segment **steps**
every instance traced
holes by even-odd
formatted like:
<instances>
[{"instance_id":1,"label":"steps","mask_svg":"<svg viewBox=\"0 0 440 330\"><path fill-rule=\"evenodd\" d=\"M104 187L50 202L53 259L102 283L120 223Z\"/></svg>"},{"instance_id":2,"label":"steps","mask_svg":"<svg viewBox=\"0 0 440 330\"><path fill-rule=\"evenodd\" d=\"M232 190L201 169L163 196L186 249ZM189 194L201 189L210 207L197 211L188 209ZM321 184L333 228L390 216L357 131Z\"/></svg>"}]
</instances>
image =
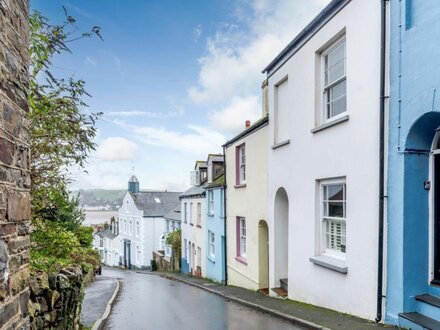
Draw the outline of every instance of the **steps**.
<instances>
[{"instance_id":1,"label":"steps","mask_svg":"<svg viewBox=\"0 0 440 330\"><path fill-rule=\"evenodd\" d=\"M283 298L287 298L288 294L287 291L280 287L276 288L272 288L271 290L277 294L278 296Z\"/></svg>"},{"instance_id":2,"label":"steps","mask_svg":"<svg viewBox=\"0 0 440 330\"><path fill-rule=\"evenodd\" d=\"M436 296L428 294L423 294L415 297L416 303L416 312L404 313L399 314L399 326L407 328L414 330L422 330L427 329L436 330L440 330L440 298Z\"/></svg>"},{"instance_id":3,"label":"steps","mask_svg":"<svg viewBox=\"0 0 440 330\"><path fill-rule=\"evenodd\" d=\"M286 278L284 279L280 279L281 288L283 288L287 293L288 291L288 279Z\"/></svg>"},{"instance_id":4,"label":"steps","mask_svg":"<svg viewBox=\"0 0 440 330\"><path fill-rule=\"evenodd\" d=\"M426 316L416 312L411 313L399 313L399 326L405 328L413 330L440 330L440 322Z\"/></svg>"}]
</instances>

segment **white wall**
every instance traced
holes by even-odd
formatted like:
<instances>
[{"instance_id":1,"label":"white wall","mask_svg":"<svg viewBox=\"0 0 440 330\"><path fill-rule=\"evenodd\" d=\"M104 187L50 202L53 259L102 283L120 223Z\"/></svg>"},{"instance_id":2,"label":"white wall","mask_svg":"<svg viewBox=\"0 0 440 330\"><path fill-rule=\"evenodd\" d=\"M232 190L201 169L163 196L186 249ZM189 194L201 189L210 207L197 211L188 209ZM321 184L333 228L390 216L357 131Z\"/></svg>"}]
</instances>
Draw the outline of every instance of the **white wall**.
<instances>
[{"instance_id":1,"label":"white wall","mask_svg":"<svg viewBox=\"0 0 440 330\"><path fill-rule=\"evenodd\" d=\"M352 1L318 32L291 58L269 78L269 104L271 120L274 114L274 86L288 74L289 80L288 88L291 95L291 103L289 117L290 144L276 149L269 148L269 234L271 243L277 240L274 233L275 194L280 187L285 187L289 202L289 262L288 266L289 298L372 319L375 315L376 303L377 259L379 136L380 1L357 0ZM320 225L316 203L317 191L316 180L346 176L347 194L347 248L346 257L347 275L310 263L309 258L317 255L317 233ZM316 72L317 62L317 51L344 29L346 30L347 68L347 95L348 121L315 133L310 132L315 126L315 110L322 93L315 90L321 76ZM270 257L271 263L270 280L271 286L278 286L273 262L275 257L274 244L270 244ZM272 119L269 126L270 144L274 142L274 127Z\"/></svg>"},{"instance_id":2,"label":"white wall","mask_svg":"<svg viewBox=\"0 0 440 330\"><path fill-rule=\"evenodd\" d=\"M181 212L182 218L181 225L182 235L182 257L186 256L185 255L185 250L184 241L186 238L187 242L190 242L195 245L195 249L197 250L197 246L201 248L201 259L202 277L206 277L206 265L205 230L206 232L205 224L206 216L205 201L205 197L201 198L181 198ZM197 203L201 203L201 228L196 226L197 222ZM193 225L190 225L189 215L190 203L193 203L193 219L192 221ZM187 203L188 221L186 224L184 221L184 203ZM195 263L197 266L198 259L198 255L195 258ZM188 256L189 258L189 251Z\"/></svg>"}]
</instances>

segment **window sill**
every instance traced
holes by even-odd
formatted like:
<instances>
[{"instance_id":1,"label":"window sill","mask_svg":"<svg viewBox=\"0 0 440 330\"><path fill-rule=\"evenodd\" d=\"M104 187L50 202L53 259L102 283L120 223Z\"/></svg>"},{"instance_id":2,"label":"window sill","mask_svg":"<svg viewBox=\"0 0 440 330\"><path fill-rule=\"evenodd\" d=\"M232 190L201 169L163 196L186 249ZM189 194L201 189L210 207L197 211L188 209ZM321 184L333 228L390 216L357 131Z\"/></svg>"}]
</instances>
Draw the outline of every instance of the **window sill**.
<instances>
[{"instance_id":1,"label":"window sill","mask_svg":"<svg viewBox=\"0 0 440 330\"><path fill-rule=\"evenodd\" d=\"M330 257L321 255L322 256L318 256L310 257L309 260L316 265L335 271L343 274L347 274L348 270L347 265L346 267L345 261Z\"/></svg>"},{"instance_id":2,"label":"window sill","mask_svg":"<svg viewBox=\"0 0 440 330\"><path fill-rule=\"evenodd\" d=\"M202 228L201 225L196 225L197 228Z\"/></svg>"},{"instance_id":3,"label":"window sill","mask_svg":"<svg viewBox=\"0 0 440 330\"><path fill-rule=\"evenodd\" d=\"M190 224L191 226L195 226L191 223Z\"/></svg>"},{"instance_id":4,"label":"window sill","mask_svg":"<svg viewBox=\"0 0 440 330\"><path fill-rule=\"evenodd\" d=\"M215 257L211 256L207 256L207 259L211 262L215 264Z\"/></svg>"},{"instance_id":5,"label":"window sill","mask_svg":"<svg viewBox=\"0 0 440 330\"><path fill-rule=\"evenodd\" d=\"M290 139L288 140L274 144L271 148L274 149L276 149L286 145L290 144Z\"/></svg>"},{"instance_id":6,"label":"window sill","mask_svg":"<svg viewBox=\"0 0 440 330\"><path fill-rule=\"evenodd\" d=\"M214 217L214 214L207 214L207 216L212 217Z\"/></svg>"},{"instance_id":7,"label":"window sill","mask_svg":"<svg viewBox=\"0 0 440 330\"><path fill-rule=\"evenodd\" d=\"M234 185L234 188L242 188L246 187L246 183L242 184L240 184Z\"/></svg>"},{"instance_id":8,"label":"window sill","mask_svg":"<svg viewBox=\"0 0 440 330\"><path fill-rule=\"evenodd\" d=\"M316 133L323 130L328 128L339 124L345 122L349 120L349 115L346 115L341 117L326 123L316 127L311 130L311 133Z\"/></svg>"},{"instance_id":9,"label":"window sill","mask_svg":"<svg viewBox=\"0 0 440 330\"><path fill-rule=\"evenodd\" d=\"M235 258L237 261L247 266L247 262L246 258L239 256Z\"/></svg>"}]
</instances>

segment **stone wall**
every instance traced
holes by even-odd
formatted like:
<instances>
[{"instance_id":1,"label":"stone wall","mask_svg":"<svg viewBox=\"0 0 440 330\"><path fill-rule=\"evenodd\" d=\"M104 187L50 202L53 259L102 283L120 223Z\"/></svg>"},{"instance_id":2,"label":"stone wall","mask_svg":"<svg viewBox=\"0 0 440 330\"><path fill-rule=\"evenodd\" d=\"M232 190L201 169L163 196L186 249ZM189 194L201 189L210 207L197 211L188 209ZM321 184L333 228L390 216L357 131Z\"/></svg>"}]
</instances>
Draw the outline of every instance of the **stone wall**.
<instances>
[{"instance_id":1,"label":"stone wall","mask_svg":"<svg viewBox=\"0 0 440 330\"><path fill-rule=\"evenodd\" d=\"M180 267L178 259L173 257L167 258L164 255L163 251L161 250L159 251L153 251L153 258L156 262L157 268L157 270L162 271L179 271Z\"/></svg>"},{"instance_id":2,"label":"stone wall","mask_svg":"<svg viewBox=\"0 0 440 330\"><path fill-rule=\"evenodd\" d=\"M29 148L28 123L26 117L28 110L27 96L29 55L28 50L28 0L0 0L0 329L18 329L27 328L29 324L28 310L29 290L28 286L29 276L29 229L30 205L29 188L30 184L29 169Z\"/></svg>"},{"instance_id":3,"label":"stone wall","mask_svg":"<svg viewBox=\"0 0 440 330\"><path fill-rule=\"evenodd\" d=\"M67 330L80 328L80 318L83 294L84 280L83 273L79 267L71 267L60 271L58 274L48 275L42 271L33 273L30 280L30 296L29 309L31 329L58 329Z\"/></svg>"}]
</instances>

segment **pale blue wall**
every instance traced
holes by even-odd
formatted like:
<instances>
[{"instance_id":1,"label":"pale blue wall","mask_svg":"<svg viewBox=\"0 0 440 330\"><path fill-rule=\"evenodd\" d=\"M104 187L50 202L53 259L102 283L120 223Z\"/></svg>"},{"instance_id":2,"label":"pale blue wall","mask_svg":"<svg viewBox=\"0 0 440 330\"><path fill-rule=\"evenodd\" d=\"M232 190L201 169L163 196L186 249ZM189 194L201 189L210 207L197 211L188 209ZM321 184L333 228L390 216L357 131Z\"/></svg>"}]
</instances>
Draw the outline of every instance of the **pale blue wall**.
<instances>
[{"instance_id":1,"label":"pale blue wall","mask_svg":"<svg viewBox=\"0 0 440 330\"><path fill-rule=\"evenodd\" d=\"M220 283L224 283L225 279L225 256L226 258L225 249L225 237L224 224L225 220L224 201L224 191L223 187L212 188L214 199L214 214L213 216L207 213L206 218L205 230L206 244L206 277ZM209 231L214 232L215 236L215 257L214 259L210 257L209 240ZM208 202L209 195L207 190L206 197L206 210L209 211L209 200Z\"/></svg>"},{"instance_id":2,"label":"pale blue wall","mask_svg":"<svg viewBox=\"0 0 440 330\"><path fill-rule=\"evenodd\" d=\"M440 126L440 45L440 8L438 0L391 0L390 59L390 89L388 178L387 279L386 306L386 323L398 324L398 313L415 311L415 295L425 293L429 290L428 279L429 251L428 247L429 223L428 202L429 192L424 189L423 182L429 178L428 153L436 128Z\"/></svg>"}]
</instances>

